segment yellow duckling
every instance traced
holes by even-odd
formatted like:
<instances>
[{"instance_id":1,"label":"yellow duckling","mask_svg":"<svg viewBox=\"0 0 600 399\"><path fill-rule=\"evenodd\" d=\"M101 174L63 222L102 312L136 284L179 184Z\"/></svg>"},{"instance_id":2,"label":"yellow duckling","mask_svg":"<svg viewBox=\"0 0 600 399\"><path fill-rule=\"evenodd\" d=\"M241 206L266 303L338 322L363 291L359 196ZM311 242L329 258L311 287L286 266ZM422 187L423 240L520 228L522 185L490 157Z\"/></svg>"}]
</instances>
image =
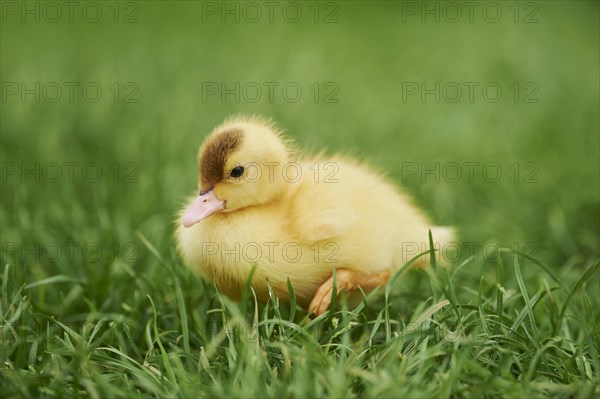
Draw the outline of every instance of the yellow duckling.
<instances>
[{"instance_id":1,"label":"yellow duckling","mask_svg":"<svg viewBox=\"0 0 600 399\"><path fill-rule=\"evenodd\" d=\"M257 117L229 119L213 130L199 150L199 193L181 213L176 235L179 250L186 264L229 296L238 300L252 269L256 267L251 285L260 301L268 299L268 283L280 298L288 298L288 279L292 285L298 304L319 315L327 310L332 297L334 268L338 292L361 288L366 291L386 283L395 270L414 256L415 246L421 252L428 241L428 230L432 229L434 240L442 245L452 240L452 229L442 227L434 229L429 221L398 188L361 163L341 157L328 158L299 156L273 122ZM407 248L414 250L407 256Z\"/></svg>"}]
</instances>

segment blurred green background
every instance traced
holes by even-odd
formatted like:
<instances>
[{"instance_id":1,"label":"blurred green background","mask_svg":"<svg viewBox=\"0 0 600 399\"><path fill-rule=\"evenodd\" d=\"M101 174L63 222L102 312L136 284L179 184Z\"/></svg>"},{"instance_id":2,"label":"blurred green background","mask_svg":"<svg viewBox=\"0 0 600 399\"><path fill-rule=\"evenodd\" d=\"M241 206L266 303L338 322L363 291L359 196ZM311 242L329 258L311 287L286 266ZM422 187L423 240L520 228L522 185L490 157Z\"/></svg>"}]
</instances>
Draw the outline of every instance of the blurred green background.
<instances>
[{"instance_id":1,"label":"blurred green background","mask_svg":"<svg viewBox=\"0 0 600 399\"><path fill-rule=\"evenodd\" d=\"M256 113L275 118L302 147L349 153L369 160L413 193L438 223L458 225L464 240L482 242L492 239L501 244L536 242L539 256L561 263L573 256L598 256L599 224L599 127L598 2L551 2L482 4L471 10L439 3L400 2L276 3L271 13L264 3L168 2L81 3L69 14L67 7L37 3L4 2L2 34L2 235L4 241L59 241L63 239L132 241L137 230L157 239L162 250L172 251L172 219L184 196L196 190L196 150L209 130L232 113ZM80 176L98 169L82 170L90 161L98 164L104 176L94 183ZM53 170L42 168L56 161L63 176L52 182ZM37 162L40 170L24 176L19 173ZM77 162L72 183L65 162ZM461 166L462 177L454 180L453 162ZM437 164L439 175L420 175ZM435 90L437 81L439 94L423 94L421 89ZM233 90L238 84L238 98L221 90ZM471 179L468 162L477 162ZM503 174L496 183L492 181L498 168ZM124 183L126 175L135 178L133 183ZM496 102L495 87L503 91ZM69 96L69 84L74 85L72 100ZM456 102L456 86L463 92ZM56 85L62 89L57 101ZM271 99L268 84L274 87Z\"/></svg>"},{"instance_id":2,"label":"blurred green background","mask_svg":"<svg viewBox=\"0 0 600 399\"><path fill-rule=\"evenodd\" d=\"M3 269L1 306L3 335L20 322L22 329L4 341L0 384L13 393L64 397L85 390L92 396L171 395L197 394L198 378L211 396L251 395L260 396L316 396L325 389L345 397L350 391L372 397L413 395L446 397L461 390L463 377L482 396L511 396L530 360L533 364L524 380L526 397L528 379L542 380L538 388L573 394L598 392L598 274L578 279L600 255L599 3L595 1L477 2L472 11L461 2L275 2L273 8L263 2L78 2L70 12L65 2L1 2L0 68L2 85L0 118L2 175L0 208ZM198 147L207 133L228 116L240 113L273 117L302 148L340 152L366 159L408 190L438 224L457 225L466 248L482 248L487 242L520 250L547 264L548 273L532 262L522 264L523 285L512 268L480 255L454 276L459 302L469 317L485 310L487 319L511 326L521 328L529 303L518 296L521 288L547 296L535 310L540 334L535 332L531 308L532 334L507 343L494 335L484 319L472 329L476 349L467 353L454 344L429 348L409 342L406 356L421 356L419 378L410 377L392 355L368 374L359 373L363 386L344 374L355 358L331 356L327 339L305 350L292 339L287 349L302 366L280 380L273 367L280 362L278 338L267 335L261 342L273 351L258 368L230 359L255 359L252 345L229 346L209 359L214 374L201 373L206 340L200 328L219 314L215 291L184 268L175 251L174 220L186 197L196 191ZM85 322L103 324L103 320L124 321L137 328L130 347L119 339L92 338L74 350L69 341L51 342L55 330ZM409 275L389 312L395 330L419 316L432 298L426 278ZM191 360L177 369L174 385L151 381L156 372L145 361L165 371L178 359ZM559 342L562 333L566 337L547 363L538 342ZM363 325L369 339L356 353L378 356L372 333ZM170 361L154 345L159 333L169 343ZM458 374L464 367L500 376L497 385L489 384L485 373ZM392 354L404 346L388 332L385 342ZM120 349L126 356L95 351L96 344ZM364 311L372 322L382 307L375 305ZM455 322L469 334L473 318ZM507 346L516 360L501 360ZM489 361L476 347L491 348ZM150 324L158 313L158 327L150 333ZM429 350L449 354L443 362ZM571 381L587 381L587 392ZM555 293L557 283L572 289ZM334 388L322 388L321 381L330 381Z\"/></svg>"}]
</instances>

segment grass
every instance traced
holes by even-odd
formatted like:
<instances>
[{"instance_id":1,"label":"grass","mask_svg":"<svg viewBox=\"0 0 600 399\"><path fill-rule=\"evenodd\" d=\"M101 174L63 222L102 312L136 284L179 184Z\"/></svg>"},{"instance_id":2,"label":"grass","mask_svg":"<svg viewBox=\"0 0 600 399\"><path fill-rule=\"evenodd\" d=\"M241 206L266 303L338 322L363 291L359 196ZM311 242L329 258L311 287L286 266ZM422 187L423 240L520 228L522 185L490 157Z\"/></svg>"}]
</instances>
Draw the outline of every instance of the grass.
<instances>
[{"instance_id":1,"label":"grass","mask_svg":"<svg viewBox=\"0 0 600 399\"><path fill-rule=\"evenodd\" d=\"M0 390L3 397L595 397L600 396L600 212L598 2L553 2L536 2L538 23L514 23L511 2L497 2L507 17L498 22L422 22L418 16L403 23L401 2L381 2L366 8L363 2L338 3L337 23L297 22L222 23L216 18L202 24L202 2L138 2L137 24L113 23L111 3L100 3L106 17L99 22L23 22L10 16L0 25L2 100L0 114L2 181L1 199ZM249 286L241 303L233 302L185 268L174 250L173 221L183 199L196 189L196 150L206 133L228 115L240 112L274 116L304 148L347 152L367 159L405 187L439 224L457 225L461 233L460 252L448 268L436 265L428 270L402 269L379 293L352 305L339 297L336 309L309 322L303 310L274 296L266 305L255 301ZM476 96L473 102L403 98L402 83L497 82L505 94L495 104ZM254 102L202 96L205 83L298 83L305 94L295 103L279 97ZM98 102L62 97L59 102L8 95L7 81L29 85L71 82L99 84L104 93ZM441 169L453 162L497 163L504 174L494 183L478 166L471 180L465 167L456 182L447 174L420 174L438 162ZM537 104L515 101L510 87L517 81L523 96L526 82L535 82ZM336 86L335 104L321 101ZM136 88L135 103L122 102ZM298 3L311 18L311 3ZM319 101L309 86L319 82ZM122 2L119 19L131 11Z\"/></svg>"}]
</instances>

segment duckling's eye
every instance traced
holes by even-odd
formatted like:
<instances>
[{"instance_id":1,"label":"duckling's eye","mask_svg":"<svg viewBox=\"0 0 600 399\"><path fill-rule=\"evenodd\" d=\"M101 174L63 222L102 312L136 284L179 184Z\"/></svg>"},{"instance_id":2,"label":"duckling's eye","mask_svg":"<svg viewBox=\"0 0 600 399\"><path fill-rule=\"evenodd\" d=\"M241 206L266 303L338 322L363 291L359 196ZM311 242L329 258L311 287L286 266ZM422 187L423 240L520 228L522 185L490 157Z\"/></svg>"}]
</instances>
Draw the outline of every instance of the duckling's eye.
<instances>
[{"instance_id":1,"label":"duckling's eye","mask_svg":"<svg viewBox=\"0 0 600 399\"><path fill-rule=\"evenodd\" d=\"M244 167L240 166L237 166L233 168L230 173L230 177L236 178L242 176L242 175L244 172Z\"/></svg>"}]
</instances>

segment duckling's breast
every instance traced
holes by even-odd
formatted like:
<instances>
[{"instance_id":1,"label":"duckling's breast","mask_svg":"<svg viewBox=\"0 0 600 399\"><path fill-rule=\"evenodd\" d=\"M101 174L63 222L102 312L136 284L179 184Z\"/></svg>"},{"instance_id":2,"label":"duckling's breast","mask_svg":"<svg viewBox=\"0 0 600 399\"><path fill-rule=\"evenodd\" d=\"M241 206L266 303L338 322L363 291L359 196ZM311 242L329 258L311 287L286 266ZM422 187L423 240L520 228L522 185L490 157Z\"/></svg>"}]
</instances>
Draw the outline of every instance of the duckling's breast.
<instances>
[{"instance_id":1,"label":"duckling's breast","mask_svg":"<svg viewBox=\"0 0 600 399\"><path fill-rule=\"evenodd\" d=\"M288 296L288 278L292 284L299 303L309 302L318 287L331 272L337 249L326 243L310 243L304 242L295 237L287 224L286 210L282 207L256 207L233 213L216 214L188 229L179 229L180 250L186 264L195 270L207 280L215 283L218 289L234 299L239 299L248 278L254 268L252 286L259 300L264 301L269 298L269 285L276 295L285 300Z\"/></svg>"}]
</instances>

